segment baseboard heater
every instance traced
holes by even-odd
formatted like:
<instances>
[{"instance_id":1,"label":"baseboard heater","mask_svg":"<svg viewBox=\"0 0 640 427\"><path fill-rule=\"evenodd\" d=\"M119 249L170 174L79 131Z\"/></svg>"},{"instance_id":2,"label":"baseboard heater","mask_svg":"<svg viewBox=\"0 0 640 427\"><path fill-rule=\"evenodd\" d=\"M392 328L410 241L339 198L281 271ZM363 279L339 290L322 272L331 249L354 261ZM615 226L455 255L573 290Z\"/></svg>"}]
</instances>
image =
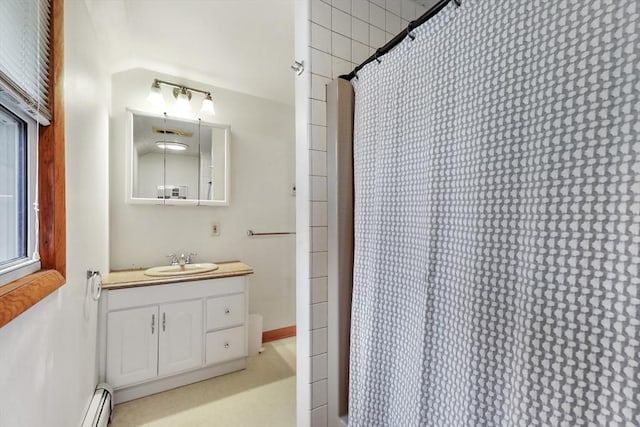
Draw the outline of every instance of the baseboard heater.
<instances>
[{"instance_id":1,"label":"baseboard heater","mask_svg":"<svg viewBox=\"0 0 640 427\"><path fill-rule=\"evenodd\" d=\"M113 409L113 389L107 383L102 383L97 386L81 427L106 427L110 420Z\"/></svg>"}]
</instances>

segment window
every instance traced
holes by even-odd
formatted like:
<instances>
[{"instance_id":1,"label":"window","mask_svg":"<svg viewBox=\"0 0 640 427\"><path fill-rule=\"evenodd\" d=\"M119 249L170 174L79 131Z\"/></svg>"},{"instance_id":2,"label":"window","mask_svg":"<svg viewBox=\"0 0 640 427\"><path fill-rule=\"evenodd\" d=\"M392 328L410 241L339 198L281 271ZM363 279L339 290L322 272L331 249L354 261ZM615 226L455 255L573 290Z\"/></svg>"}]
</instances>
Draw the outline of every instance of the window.
<instances>
[{"instance_id":1,"label":"window","mask_svg":"<svg viewBox=\"0 0 640 427\"><path fill-rule=\"evenodd\" d=\"M9 110L0 97L0 236L5 236L0 241L0 285L40 269L36 240L37 233L36 226L35 193L37 174L35 161L36 143L35 121L18 109Z\"/></svg>"},{"instance_id":2,"label":"window","mask_svg":"<svg viewBox=\"0 0 640 427\"><path fill-rule=\"evenodd\" d=\"M49 23L50 0L1 0L0 5L0 81L0 237L0 286L40 269L37 242L37 151L38 126L42 124L49 125L51 116L48 99Z\"/></svg>"},{"instance_id":3,"label":"window","mask_svg":"<svg viewBox=\"0 0 640 427\"><path fill-rule=\"evenodd\" d=\"M0 245L15 247L12 242L22 240L14 249L0 249L7 251L0 258L0 328L64 284L65 280L66 262L64 139L64 108L62 93L64 0L0 0L0 101L3 132L7 133L8 142L0 138L0 163L10 165L0 172L15 181L0 188L3 195L11 196L14 201L7 204L7 218L0 220ZM3 223L13 223L15 239L6 237ZM39 252L41 270L29 274L30 269L36 271ZM17 158L13 157L16 145L22 147ZM38 213L33 204L37 199ZM22 136L15 140L16 133ZM0 175L0 182L6 178Z\"/></svg>"}]
</instances>

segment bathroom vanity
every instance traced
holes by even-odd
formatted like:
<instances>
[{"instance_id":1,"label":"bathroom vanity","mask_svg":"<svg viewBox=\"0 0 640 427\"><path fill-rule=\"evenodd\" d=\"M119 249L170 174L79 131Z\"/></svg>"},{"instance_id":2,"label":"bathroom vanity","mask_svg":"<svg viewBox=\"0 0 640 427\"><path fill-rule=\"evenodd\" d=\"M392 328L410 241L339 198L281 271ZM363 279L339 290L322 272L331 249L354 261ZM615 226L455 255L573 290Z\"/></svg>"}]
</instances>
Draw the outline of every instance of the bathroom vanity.
<instances>
[{"instance_id":1,"label":"bathroom vanity","mask_svg":"<svg viewBox=\"0 0 640 427\"><path fill-rule=\"evenodd\" d=\"M141 270L111 272L103 281L103 294L100 299L99 330L100 377L115 388L115 403L126 401L245 368L248 345L248 276L254 272L248 265L240 262L218 263L219 269L205 273L168 277L149 277Z\"/></svg>"}]
</instances>

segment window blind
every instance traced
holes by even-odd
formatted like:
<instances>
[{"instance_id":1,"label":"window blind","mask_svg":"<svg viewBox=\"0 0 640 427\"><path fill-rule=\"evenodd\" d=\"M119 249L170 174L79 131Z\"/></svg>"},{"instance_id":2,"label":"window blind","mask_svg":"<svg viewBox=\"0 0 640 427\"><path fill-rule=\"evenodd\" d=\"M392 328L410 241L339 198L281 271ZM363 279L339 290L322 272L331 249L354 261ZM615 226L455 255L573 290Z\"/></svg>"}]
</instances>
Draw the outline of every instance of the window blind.
<instances>
[{"instance_id":1,"label":"window blind","mask_svg":"<svg viewBox=\"0 0 640 427\"><path fill-rule=\"evenodd\" d=\"M49 83L50 9L50 0L0 0L0 91L11 95L15 101L41 124L50 124L51 116L48 100Z\"/></svg>"}]
</instances>

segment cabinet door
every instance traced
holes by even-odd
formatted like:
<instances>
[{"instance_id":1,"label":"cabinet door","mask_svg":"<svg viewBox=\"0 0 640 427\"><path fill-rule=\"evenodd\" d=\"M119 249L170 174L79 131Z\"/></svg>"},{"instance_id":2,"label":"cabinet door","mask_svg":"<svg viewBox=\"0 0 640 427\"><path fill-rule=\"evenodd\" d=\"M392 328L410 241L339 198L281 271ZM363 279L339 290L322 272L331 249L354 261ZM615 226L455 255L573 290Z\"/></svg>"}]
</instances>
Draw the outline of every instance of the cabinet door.
<instances>
[{"instance_id":1,"label":"cabinet door","mask_svg":"<svg viewBox=\"0 0 640 427\"><path fill-rule=\"evenodd\" d=\"M107 382L115 387L132 384L156 377L157 373L158 329L159 323L157 306L131 309L109 313L107 323Z\"/></svg>"},{"instance_id":2,"label":"cabinet door","mask_svg":"<svg viewBox=\"0 0 640 427\"><path fill-rule=\"evenodd\" d=\"M160 319L160 331L158 361L158 375L164 375L202 366L202 349L204 337L203 332L203 300L198 300L164 304L159 308Z\"/></svg>"}]
</instances>

